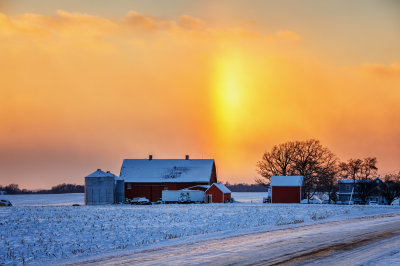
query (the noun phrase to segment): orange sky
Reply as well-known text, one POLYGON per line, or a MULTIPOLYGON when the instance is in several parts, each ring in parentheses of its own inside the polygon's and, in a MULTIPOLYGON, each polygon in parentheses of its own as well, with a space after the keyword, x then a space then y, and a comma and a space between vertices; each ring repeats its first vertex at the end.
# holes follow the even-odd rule
MULTIPOLYGON (((383 173, 400 170, 400 54, 382 52, 382 60, 360 60, 360 54, 340 51, 330 53, 320 33, 285 27, 269 30, 265 22, 245 21, 233 11, 224 13, 218 20, 185 14, 175 15, 144 14, 128 8, 124 15, 99 15, 60 9, 53 12, 20 12, 6 8, 0 6, 0 184, 17 183, 26 188, 45 188, 64 182, 82 184, 84 176, 98 168, 118 174, 123 158, 146 158, 150 153, 156 158, 184 158, 185 153, 194 158, 215 158, 220 181, 253 183, 256 176, 255 165, 264 152, 280 142, 316 138, 344 160, 354 157, 377 156, 379 169, 383 173)), ((354 50, 363 49, 357 41, 347 43, 354 50)), ((379 45, 369 53, 379 59, 379 45)), ((396 32, 386 29, 389 37, 396 32)), ((344 44, 338 36, 340 47, 344 44)))

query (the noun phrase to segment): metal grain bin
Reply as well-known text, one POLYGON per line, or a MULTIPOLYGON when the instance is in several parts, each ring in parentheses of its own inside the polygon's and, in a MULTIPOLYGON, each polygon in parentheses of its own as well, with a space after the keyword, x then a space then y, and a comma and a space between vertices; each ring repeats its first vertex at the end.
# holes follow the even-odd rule
POLYGON ((113 204, 115 200, 115 176, 112 174, 103 172, 100 168, 98 170, 91 174, 85 177, 85 205, 94 205, 113 204))
POLYGON ((122 179, 116 179, 115 185, 116 183, 115 190, 115 202, 118 203, 123 203, 125 199, 124 186, 124 180, 122 179))

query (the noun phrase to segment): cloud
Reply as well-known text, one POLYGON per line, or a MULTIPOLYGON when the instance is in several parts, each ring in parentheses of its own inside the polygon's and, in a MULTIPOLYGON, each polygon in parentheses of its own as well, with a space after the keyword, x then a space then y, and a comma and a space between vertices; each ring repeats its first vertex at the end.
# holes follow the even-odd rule
POLYGON ((395 78, 400 78, 400 63, 395 62, 389 65, 377 64, 365 64, 361 66, 361 70, 366 73, 372 75, 376 77, 395 78))
POLYGON ((146 16, 134 11, 130 11, 127 15, 124 20, 128 25, 133 27, 138 28, 149 30, 155 30, 160 29, 161 24, 160 21, 150 17, 146 16))
POLYGON ((131 41, 136 42, 142 37, 157 34, 175 34, 176 37, 181 36, 198 37, 223 40, 230 39, 263 39, 270 42, 279 41, 299 42, 301 39, 300 35, 290 30, 284 30, 280 31, 276 34, 267 34, 260 32, 248 27, 239 26, 235 27, 225 27, 211 26, 201 19, 187 15, 183 15, 176 19, 168 19, 150 16, 139 13, 135 11, 130 11, 126 16, 121 19, 112 19, 81 13, 71 13, 59 9, 54 16, 46 16, 35 14, 25 14, 14 16, 9 16, 0 13, 0 35, 12 35, 34 37, 52 36, 66 40, 74 36, 78 37, 82 41, 95 38, 97 42, 108 36, 118 36, 122 39, 131 39, 131 41))
POLYGON ((61 22, 65 23, 69 23, 77 25, 81 27, 84 26, 88 26, 97 28, 101 28, 103 30, 114 30, 118 29, 118 27, 117 23, 113 22, 112 20, 96 16, 86 14, 78 13, 71 13, 60 10, 58 10, 57 13, 57 17, 61 22))
POLYGON ((277 33, 277 37, 282 40, 294 42, 300 42, 301 40, 301 39, 300 35, 292 31, 288 30, 282 30, 277 33))
MULTIPOLYGON (((8 5, 7 6, 6 1, 2 0, 0 0, 0 11, 5 10, 6 9, 8 5)), ((10 4, 10 1, 9 2, 10 4)))
POLYGON ((185 15, 184 15, 180 17, 178 21, 178 25, 179 25, 183 28, 189 30, 195 30, 200 31, 205 29, 208 27, 206 23, 203 21, 197 18, 191 16, 185 15))
MULTIPOLYGON (((99 167, 118 169, 123 158, 138 157, 148 153, 165 154, 159 157, 178 157, 189 152, 196 157, 215 157, 216 151, 221 151, 220 158, 229 158, 224 150, 232 144, 227 142, 226 146, 218 146, 228 137, 216 133, 216 112, 238 127, 234 135, 231 131, 233 144, 265 136, 252 136, 253 132, 269 132, 292 114, 293 103, 286 104, 286 95, 294 95, 289 85, 280 85, 294 79, 297 87, 300 82, 290 71, 297 68, 290 51, 297 46, 279 45, 291 39, 289 33, 280 38, 275 34, 270 34, 242 25, 231 27, 212 25, 196 17, 183 15, 173 19, 149 16, 132 11, 122 18, 109 18, 59 10, 53 15, 24 14, 15 16, 0 14, 0 74, 2 72, 0 106, 0 119, 3 123, 0 135, 1 157, 17 163, 17 158, 24 158, 18 173, 14 172, 15 164, 5 162, 0 166, 7 177, 3 182, 15 182, 26 184, 28 175, 36 183, 27 185, 43 187, 60 183, 67 177, 71 177, 73 182, 81 182, 81 175, 89 169, 99 167), (243 91, 243 99, 239 118, 231 119, 232 113, 226 111, 223 103, 230 92, 220 89, 218 73, 222 73, 225 78, 221 81, 228 91, 235 82, 242 84, 237 88, 243 91), (283 116, 276 120, 275 110, 283 116), (54 167, 56 174, 48 171, 54 167)), ((226 176, 242 175, 235 170, 231 172, 225 170, 226 176)), ((228 168, 221 163, 222 170, 228 168)), ((242 171, 246 168, 238 164, 242 171)))

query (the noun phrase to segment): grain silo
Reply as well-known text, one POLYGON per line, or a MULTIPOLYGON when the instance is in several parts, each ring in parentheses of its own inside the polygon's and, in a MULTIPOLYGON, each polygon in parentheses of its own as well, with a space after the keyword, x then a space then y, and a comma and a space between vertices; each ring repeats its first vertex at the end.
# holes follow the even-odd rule
POLYGON ((122 179, 116 179, 115 186, 115 202, 118 203, 123 203, 125 201, 124 184, 124 180, 122 179))
POLYGON ((113 204, 115 201, 115 184, 116 176, 109 172, 106 173, 99 169, 98 170, 89 175, 85 177, 85 205, 92 205, 113 204))
POLYGON ((124 180, 113 174, 109 171, 108 171, 105 173, 113 176, 115 181, 114 198, 114 203, 122 203, 125 201, 124 190, 124 180))

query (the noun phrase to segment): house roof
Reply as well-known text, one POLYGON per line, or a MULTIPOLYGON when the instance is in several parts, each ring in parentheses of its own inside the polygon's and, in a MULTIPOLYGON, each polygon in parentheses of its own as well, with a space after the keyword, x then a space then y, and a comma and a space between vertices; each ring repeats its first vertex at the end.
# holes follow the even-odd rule
POLYGON ((271 187, 278 186, 302 186, 303 182, 303 176, 272 176, 270 185, 271 187))
POLYGON ((86 176, 87 177, 112 177, 117 178, 117 176, 108 171, 106 172, 102 171, 101 169, 97 169, 96 171, 86 176))
POLYGON ((224 184, 220 183, 214 183, 209 187, 211 188, 212 186, 216 186, 221 192, 226 193, 231 193, 231 192, 224 184))
POLYGON ((210 182, 214 161, 213 159, 152 159, 153 160, 145 159, 124 159, 121 169, 120 178, 124 178, 126 182, 161 183, 182 183, 184 182, 193 183, 197 182, 202 183, 208 183, 210 182))
POLYGON ((351 184, 353 184, 354 182, 355 181, 355 183, 363 183, 378 182, 376 183, 381 182, 383 181, 378 177, 378 178, 372 180, 370 179, 362 180, 338 180, 338 183, 351 184))

